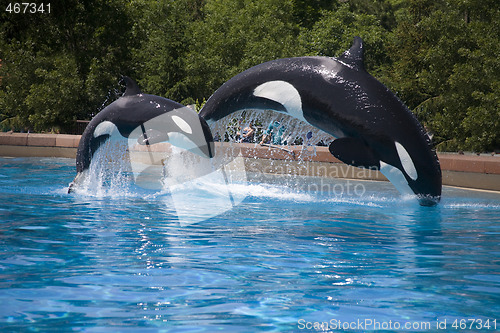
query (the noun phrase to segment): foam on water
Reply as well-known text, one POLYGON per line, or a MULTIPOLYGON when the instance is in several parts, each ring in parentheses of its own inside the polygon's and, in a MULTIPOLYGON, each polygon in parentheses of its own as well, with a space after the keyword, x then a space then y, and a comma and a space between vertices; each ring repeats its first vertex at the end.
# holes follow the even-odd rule
POLYGON ((130 191, 131 177, 131 171, 130 164, 125 162, 128 161, 127 142, 123 140, 116 139, 116 135, 99 147, 95 153, 91 162, 89 169, 85 170, 78 185, 74 189, 75 193, 86 196, 91 196, 100 198, 107 197, 119 197, 134 196, 135 194, 130 191))
POLYGON ((238 119, 242 120, 242 127, 247 127, 251 122, 255 127, 256 123, 262 126, 262 130, 266 130, 268 125, 275 121, 279 121, 284 130, 282 136, 282 141, 290 145, 297 141, 315 145, 314 144, 321 142, 328 144, 334 140, 333 136, 305 122, 290 116, 288 114, 265 110, 243 110, 231 114, 209 125, 213 134, 221 138, 236 142, 238 138, 236 134, 239 130, 238 119), (311 133, 308 139, 306 133, 311 133))
MULTIPOLYGON (((321 187, 315 186, 320 180, 314 177, 269 176, 263 180, 247 179, 243 176, 235 177, 236 172, 220 174, 221 161, 217 166, 201 158, 175 153, 162 168, 168 170, 162 172, 161 188, 157 190, 146 189, 135 184, 130 170, 121 165, 103 167, 101 164, 92 164, 85 182, 75 191, 78 195, 102 198, 113 198, 134 197, 161 200, 172 206, 173 201, 164 199, 175 194, 177 205, 181 207, 183 202, 189 203, 183 208, 185 216, 197 209, 192 203, 199 203, 198 209, 210 207, 221 207, 221 213, 235 206, 247 197, 263 200, 273 200, 302 203, 326 203, 338 205, 344 204, 379 208, 400 205, 412 206, 417 204, 414 196, 401 196, 388 182, 347 180, 339 179, 329 180, 321 187), (361 191, 349 193, 343 189, 358 187, 361 191), (236 179, 223 179, 228 176, 236 179), (385 190, 380 192, 380 186, 385 190)), ((440 206, 451 209, 469 208, 474 209, 498 209, 500 205, 495 202, 495 193, 490 194, 494 202, 482 198, 479 202, 470 200, 478 192, 445 188, 440 206), (459 197, 464 195, 469 195, 465 200, 459 197), (452 200, 448 197, 459 195, 452 200)), ((98 157, 95 162, 102 162, 102 156, 98 157)))
MULTIPOLYGON (((217 150, 214 159, 204 158, 179 148, 172 147, 171 151, 157 156, 153 159, 148 147, 150 164, 135 160, 134 150, 130 141, 115 133, 94 155, 91 165, 84 176, 84 180, 76 190, 77 195, 101 198, 115 198, 134 197, 160 201, 167 205, 175 207, 180 220, 199 221, 219 215, 237 206, 248 197, 258 200, 269 200, 302 203, 321 203, 333 205, 345 205, 381 208, 401 205, 410 207, 416 205, 414 196, 402 196, 388 183, 334 179, 325 180, 320 178, 284 175, 280 176, 256 176, 245 170, 245 164, 242 158, 231 154, 238 154, 229 141, 225 149, 217 150)), ((250 123, 259 124, 265 129, 268 123, 278 120, 285 129, 283 137, 288 144, 299 141, 313 144, 319 142, 327 144, 333 140, 333 136, 285 114, 259 110, 247 110, 237 112, 210 125, 213 134, 217 133, 220 138, 236 142, 239 126, 246 126, 250 123)), ((499 208, 496 203, 455 199, 451 203, 445 192, 440 206, 452 209, 471 208, 499 208)), ((306 146, 301 156, 315 155, 315 148, 306 146)))

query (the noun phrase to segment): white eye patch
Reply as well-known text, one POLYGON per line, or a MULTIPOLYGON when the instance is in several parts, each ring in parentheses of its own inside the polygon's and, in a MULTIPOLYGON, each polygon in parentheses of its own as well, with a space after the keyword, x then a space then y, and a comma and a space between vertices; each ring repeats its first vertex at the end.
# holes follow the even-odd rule
POLYGON ((111 135, 118 132, 118 129, 115 124, 109 121, 104 121, 100 123, 99 123, 94 130, 93 135, 96 138, 103 135, 111 135))
POLYGON ((174 122, 180 129, 186 133, 191 134, 193 133, 191 126, 183 119, 181 117, 174 115, 171 118, 174 122))
POLYGON ((407 174, 412 180, 417 180, 418 176, 416 169, 412 160, 411 157, 407 151, 400 143, 396 142, 395 143, 396 149, 398 153, 401 162, 404 169, 407 174))
POLYGON ((266 98, 277 102, 283 105, 287 111, 288 114, 300 120, 305 121, 303 114, 301 98, 299 93, 295 87, 291 84, 287 82, 283 81, 270 81, 265 83, 264 83, 255 88, 254 93, 253 91, 254 96, 259 97, 266 98))

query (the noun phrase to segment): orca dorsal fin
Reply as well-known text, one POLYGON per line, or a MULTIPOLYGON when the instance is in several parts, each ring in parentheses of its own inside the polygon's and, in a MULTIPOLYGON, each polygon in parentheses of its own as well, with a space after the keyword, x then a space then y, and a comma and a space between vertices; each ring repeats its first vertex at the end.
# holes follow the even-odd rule
POLYGON ((356 36, 351 47, 342 54, 338 59, 341 61, 351 65, 359 69, 364 69, 364 65, 363 44, 363 40, 358 36, 356 36))
POLYGON ((143 93, 135 81, 130 78, 126 76, 123 76, 122 79, 122 84, 123 82, 126 86, 126 89, 123 95, 124 97, 129 96, 137 95, 143 93))

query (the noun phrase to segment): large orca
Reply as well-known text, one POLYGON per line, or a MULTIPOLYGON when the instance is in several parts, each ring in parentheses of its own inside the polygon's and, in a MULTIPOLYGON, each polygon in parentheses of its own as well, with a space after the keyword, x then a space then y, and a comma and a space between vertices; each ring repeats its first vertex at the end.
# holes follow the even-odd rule
POLYGON ((101 145, 115 135, 125 139, 135 138, 138 145, 149 145, 160 142, 167 142, 195 153, 209 158, 213 157, 213 138, 207 123, 192 110, 174 101, 161 97, 142 93, 137 84, 131 78, 123 77, 123 82, 126 86, 126 90, 122 96, 102 110, 90 121, 81 137, 76 157, 77 176, 69 188, 69 193, 78 182, 82 175, 90 166, 94 154, 101 145))
POLYGON ((278 111, 304 121, 336 138, 329 146, 330 152, 336 157, 349 165, 380 170, 395 186, 403 194, 416 195, 421 205, 433 205, 440 201, 442 179, 439 161, 424 128, 404 104, 382 84, 373 77, 365 70, 363 62, 363 44, 361 38, 356 37, 351 48, 343 53, 339 58, 323 57, 302 57, 281 59, 267 62, 251 68, 233 77, 219 88, 209 99, 199 114, 210 125, 234 112, 247 109, 258 109, 278 111))

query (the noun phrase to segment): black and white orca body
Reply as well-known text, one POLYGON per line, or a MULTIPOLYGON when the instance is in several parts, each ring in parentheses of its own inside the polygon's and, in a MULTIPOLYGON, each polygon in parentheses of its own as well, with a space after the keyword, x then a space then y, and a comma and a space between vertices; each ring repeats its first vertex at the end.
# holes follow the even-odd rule
POLYGON ((76 158, 77 175, 69 189, 70 193, 80 177, 90 166, 94 154, 101 145, 113 137, 130 140, 141 145, 150 145, 161 142, 168 142, 175 146, 180 147, 202 156, 209 158, 213 157, 213 139, 209 128, 204 119, 198 116, 195 111, 176 102, 162 97, 142 93, 140 89, 132 79, 124 76, 123 80, 126 85, 126 91, 121 97, 102 110, 90 121, 81 137, 76 158))
POLYGON ((212 95, 199 114, 210 124, 235 112, 247 109, 260 109, 281 112, 306 122, 336 138, 330 145, 329 150, 337 158, 349 165, 380 170, 395 186, 403 194, 416 195, 422 205, 433 205, 441 199, 441 170, 436 153, 432 150, 431 143, 423 127, 405 105, 391 92, 364 69, 362 40, 357 36, 351 48, 338 58, 322 57, 304 57, 281 59, 264 63, 251 68, 237 75, 225 83, 212 95))

